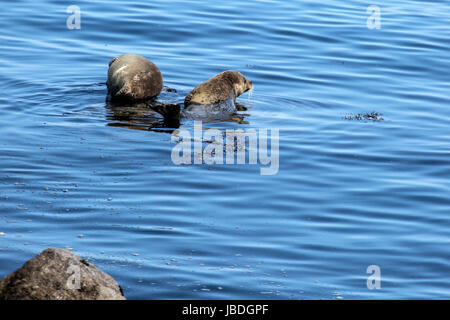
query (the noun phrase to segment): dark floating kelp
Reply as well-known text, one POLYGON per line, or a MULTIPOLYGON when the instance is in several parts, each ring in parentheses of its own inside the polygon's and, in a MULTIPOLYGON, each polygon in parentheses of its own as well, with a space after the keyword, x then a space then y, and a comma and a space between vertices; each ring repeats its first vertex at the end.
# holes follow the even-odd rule
POLYGON ((362 113, 354 115, 348 115, 344 117, 345 120, 349 120, 368 121, 372 121, 377 122, 384 121, 383 114, 376 112, 372 112, 370 113, 362 113))

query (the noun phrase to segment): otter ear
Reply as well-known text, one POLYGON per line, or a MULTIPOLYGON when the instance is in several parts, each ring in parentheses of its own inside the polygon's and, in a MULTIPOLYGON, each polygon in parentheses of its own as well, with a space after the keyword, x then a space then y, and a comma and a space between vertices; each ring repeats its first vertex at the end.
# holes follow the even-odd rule
POLYGON ((109 68, 113 62, 114 63, 117 59, 117 57, 116 57, 112 59, 111 59, 109 63, 109 68))

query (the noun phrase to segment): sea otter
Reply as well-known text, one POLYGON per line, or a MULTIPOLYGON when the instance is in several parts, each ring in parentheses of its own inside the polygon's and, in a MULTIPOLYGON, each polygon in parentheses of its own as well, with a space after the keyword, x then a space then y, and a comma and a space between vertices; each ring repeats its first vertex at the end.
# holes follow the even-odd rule
POLYGON ((112 59, 109 63, 108 77, 107 84, 109 98, 114 101, 118 101, 135 102, 145 100, 157 96, 161 91, 163 87, 163 80, 162 75, 158 67, 151 61, 143 57, 133 54, 125 54, 112 59))
POLYGON ((200 84, 191 91, 186 97, 184 103, 185 108, 186 108, 193 104, 202 105, 213 105, 232 99, 233 103, 234 103, 237 97, 249 90, 253 89, 253 82, 247 79, 239 72, 231 70, 227 70, 219 74, 200 84))

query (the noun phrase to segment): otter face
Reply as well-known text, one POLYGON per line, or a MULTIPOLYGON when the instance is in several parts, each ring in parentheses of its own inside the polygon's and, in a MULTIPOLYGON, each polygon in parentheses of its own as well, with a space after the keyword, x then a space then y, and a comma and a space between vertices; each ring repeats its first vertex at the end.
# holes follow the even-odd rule
POLYGON ((243 85, 244 91, 242 93, 246 92, 253 89, 253 83, 252 81, 247 79, 244 76, 244 87, 243 85))
POLYGON ((236 96, 237 97, 246 92, 252 89, 253 89, 253 84, 251 80, 246 79, 243 75, 238 72, 236 72, 233 85, 236 96))

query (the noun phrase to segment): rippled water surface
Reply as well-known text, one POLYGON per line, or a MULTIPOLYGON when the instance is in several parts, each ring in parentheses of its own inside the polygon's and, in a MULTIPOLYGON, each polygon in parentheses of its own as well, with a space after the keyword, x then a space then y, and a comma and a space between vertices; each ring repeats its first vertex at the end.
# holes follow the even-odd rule
MULTIPOLYGON (((450 293, 450 129, 449 125, 450 81, 450 3, 446 1, 395 1, 375 3, 364 1, 137 1, 2 1, 0 21, 0 277, 4 276, 47 247, 69 248, 116 278, 128 299, 358 299, 448 298, 450 293), (162 100, 181 103, 188 92, 199 83, 226 69, 238 70, 254 82, 253 96, 243 95, 237 101, 248 109, 240 112, 240 121, 215 121, 203 123, 204 128, 229 129, 279 129, 279 172, 274 175, 260 175, 261 165, 175 165, 170 158, 174 143, 169 131, 152 128, 159 118, 144 109, 120 110, 106 106, 106 76, 109 59, 127 52, 143 55, 157 64, 163 73, 165 85, 178 91, 161 93, 162 100), (73 4, 81 8, 81 30, 68 30, 66 8, 73 4), (381 267, 381 290, 368 290, 366 285, 368 265, 381 267), (377 3, 381 10, 381 29, 368 29, 366 7, 377 3), (376 119, 366 119, 357 115, 376 112, 376 119)), ((184 119, 180 129, 193 130, 193 119, 184 119)))

